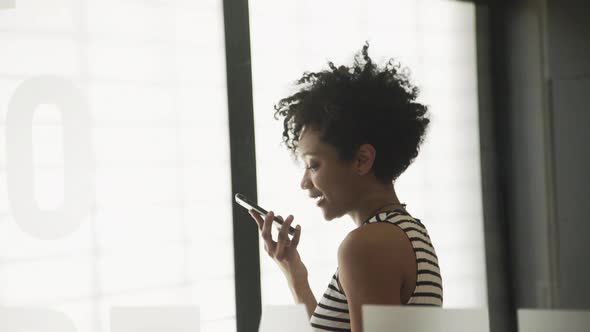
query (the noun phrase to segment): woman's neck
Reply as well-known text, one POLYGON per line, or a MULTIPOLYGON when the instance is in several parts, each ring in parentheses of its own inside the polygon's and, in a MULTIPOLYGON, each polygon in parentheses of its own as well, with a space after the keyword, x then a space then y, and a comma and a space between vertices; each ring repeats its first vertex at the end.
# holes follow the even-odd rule
POLYGON ((393 209, 403 209, 403 205, 399 202, 393 184, 383 186, 379 186, 370 190, 366 191, 366 194, 362 195, 356 208, 349 212, 348 214, 357 226, 358 227, 362 226, 363 222, 378 213, 384 211, 389 211, 393 209))

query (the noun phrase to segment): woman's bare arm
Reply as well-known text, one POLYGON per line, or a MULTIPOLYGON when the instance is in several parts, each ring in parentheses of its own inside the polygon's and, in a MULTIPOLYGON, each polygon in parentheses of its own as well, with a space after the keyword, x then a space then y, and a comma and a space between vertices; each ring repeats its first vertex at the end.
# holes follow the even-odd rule
POLYGON ((315 297, 311 289, 307 280, 304 282, 302 282, 298 285, 289 285, 295 302, 299 304, 304 303, 308 316, 310 320, 317 306, 317 302, 315 297))
POLYGON ((347 298, 352 332, 362 332, 362 304, 401 305, 401 293, 405 272, 412 266, 414 257, 413 249, 408 238, 400 228, 386 224, 379 225, 369 225, 359 228, 348 235, 342 243, 338 251, 339 271, 339 279, 347 298))
POLYGON ((310 319, 317 305, 317 302, 310 288, 308 281, 308 272, 299 255, 297 248, 301 234, 301 227, 298 225, 293 239, 289 239, 287 231, 295 218, 291 215, 285 220, 280 216, 276 216, 284 221, 276 241, 273 240, 271 233, 271 227, 273 220, 274 214, 271 210, 264 218, 251 209, 250 214, 257 223, 261 232, 261 236, 265 244, 265 250, 270 257, 276 262, 286 278, 296 303, 303 303, 310 319))

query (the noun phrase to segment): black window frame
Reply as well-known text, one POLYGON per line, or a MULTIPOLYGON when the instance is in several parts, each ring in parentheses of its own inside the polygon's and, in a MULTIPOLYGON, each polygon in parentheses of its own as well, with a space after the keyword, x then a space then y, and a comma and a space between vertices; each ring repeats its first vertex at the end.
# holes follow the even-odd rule
MULTIPOLYGON (((485 248, 487 272, 488 305, 491 331, 516 331, 516 314, 510 279, 509 236, 508 221, 504 212, 502 198, 508 184, 502 183, 507 171, 500 161, 506 153, 506 143, 499 130, 506 122, 506 116, 502 111, 505 100, 499 88, 502 84, 500 75, 504 57, 500 50, 505 46, 500 34, 502 3, 486 0, 459 0, 474 3, 476 7, 476 34, 479 122, 485 248)), ((233 202, 233 196, 237 191, 257 201, 256 163, 250 43, 248 0, 223 0, 225 43, 231 165, 232 197, 227 198, 233 202)), ((256 227, 252 227, 250 217, 242 207, 232 204, 237 332, 258 331, 261 313, 261 293, 259 247, 259 236, 256 227)))

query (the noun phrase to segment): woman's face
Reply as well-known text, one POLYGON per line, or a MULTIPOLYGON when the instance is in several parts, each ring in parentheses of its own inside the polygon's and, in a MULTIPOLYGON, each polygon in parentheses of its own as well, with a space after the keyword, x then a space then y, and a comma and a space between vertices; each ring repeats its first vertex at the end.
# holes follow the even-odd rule
POLYGON ((357 191, 355 185, 356 173, 353 167, 353 162, 344 162, 339 159, 337 151, 333 146, 320 142, 319 132, 310 128, 305 128, 302 133, 299 140, 297 151, 299 158, 305 167, 304 174, 301 183, 301 189, 308 191, 309 196, 315 198, 313 203, 321 208, 324 215, 325 220, 331 220, 342 216, 352 209, 356 200, 355 195, 357 191))

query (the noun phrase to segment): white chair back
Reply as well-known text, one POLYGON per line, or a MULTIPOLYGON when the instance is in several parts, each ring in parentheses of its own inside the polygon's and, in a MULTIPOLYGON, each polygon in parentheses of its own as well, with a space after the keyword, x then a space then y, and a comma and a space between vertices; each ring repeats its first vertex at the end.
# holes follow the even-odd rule
POLYGON ((115 306, 110 309, 111 325, 111 332, 160 332, 164 331, 169 332, 200 332, 200 312, 198 306, 186 305, 181 306, 115 306))
POLYGON ((489 332, 489 319, 488 310, 483 308, 463 309, 447 309, 426 307, 371 305, 364 305, 362 309, 363 311, 363 330, 367 332, 378 331, 430 332, 489 332))
POLYGON ((30 307, 12 307, 0 306, 0 331, 31 331, 54 332, 77 332, 76 326, 69 316, 59 311, 48 308, 30 307))
POLYGON ((590 331, 590 311, 559 310, 537 309, 517 309, 518 327, 518 332, 579 332, 590 331))
POLYGON ((259 332, 274 332, 278 331, 285 332, 313 332, 309 321, 305 307, 302 303, 295 305, 271 305, 263 307, 259 332))

